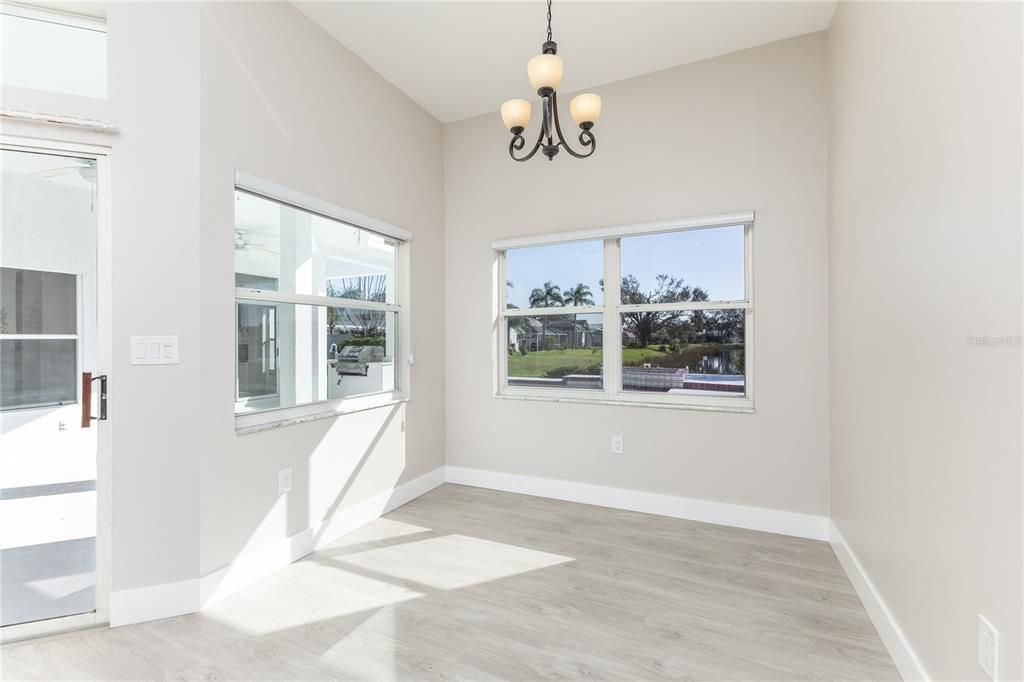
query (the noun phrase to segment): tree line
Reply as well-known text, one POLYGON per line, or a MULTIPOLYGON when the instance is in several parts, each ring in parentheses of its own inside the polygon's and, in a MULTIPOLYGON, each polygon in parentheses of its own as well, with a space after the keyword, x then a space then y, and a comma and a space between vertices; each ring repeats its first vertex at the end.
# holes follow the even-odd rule
MULTIPOLYGON (((720 310, 660 311, 623 312, 623 328, 632 336, 630 344, 641 348, 653 344, 676 345, 694 343, 742 343, 744 335, 744 311, 735 309, 720 310)), ((644 290, 635 276, 630 274, 622 278, 620 289, 622 304, 659 304, 709 301, 709 293, 703 288, 686 284, 683 279, 663 274, 657 275, 653 289, 644 290)), ((552 281, 546 281, 543 285, 532 290, 528 300, 531 308, 594 306, 592 289, 583 282, 563 289, 552 281)), ((546 337, 548 316, 541 316, 542 338, 546 337)), ((605 282, 601 279, 600 285, 603 292, 605 282)), ((510 280, 507 286, 514 287, 510 280)))

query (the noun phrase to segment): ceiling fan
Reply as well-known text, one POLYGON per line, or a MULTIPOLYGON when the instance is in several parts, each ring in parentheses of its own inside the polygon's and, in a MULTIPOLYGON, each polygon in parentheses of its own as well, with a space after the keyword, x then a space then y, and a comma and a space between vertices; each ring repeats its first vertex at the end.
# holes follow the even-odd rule
POLYGON ((48 179, 77 174, 80 179, 90 184, 95 184, 97 176, 97 169, 94 161, 85 159, 75 159, 79 164, 46 169, 32 173, 32 176, 48 179))
POLYGON ((235 250, 239 252, 260 252, 276 256, 279 255, 278 251, 273 250, 266 245, 250 241, 246 230, 236 227, 234 232, 235 236, 235 250))

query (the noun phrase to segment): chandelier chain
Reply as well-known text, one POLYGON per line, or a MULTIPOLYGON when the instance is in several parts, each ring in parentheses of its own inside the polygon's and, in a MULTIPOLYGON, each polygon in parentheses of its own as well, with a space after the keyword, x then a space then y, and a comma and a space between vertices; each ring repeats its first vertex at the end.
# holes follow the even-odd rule
POLYGON ((552 41, 552 30, 551 26, 552 14, 551 12, 552 0, 548 0, 547 5, 547 41, 552 41))

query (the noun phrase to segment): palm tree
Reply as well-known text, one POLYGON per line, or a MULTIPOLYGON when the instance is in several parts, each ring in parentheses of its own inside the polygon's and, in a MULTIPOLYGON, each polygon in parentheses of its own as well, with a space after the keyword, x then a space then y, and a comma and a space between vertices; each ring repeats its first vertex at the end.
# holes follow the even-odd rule
MULTIPOLYGON (((540 308, 555 307, 564 305, 563 295, 559 286, 550 281, 546 281, 542 287, 533 289, 529 298, 530 308, 540 308)), ((545 349, 547 325, 547 316, 540 316, 542 324, 542 336, 540 346, 540 351, 545 349)))
MULTIPOLYGON (((563 294, 563 298, 565 306, 590 306, 594 305, 594 301, 591 289, 589 286, 583 283, 577 283, 576 287, 567 287, 563 294)), ((575 348, 577 345, 577 331, 574 323, 570 339, 570 347, 575 348)))
POLYGON ((570 287, 565 290, 563 297, 565 305, 582 306, 594 306, 594 301, 591 289, 589 286, 583 283, 579 283, 574 287, 570 287))
POLYGON ((550 281, 546 281, 542 287, 534 288, 529 297, 530 307, 537 308, 562 306, 564 303, 563 295, 559 286, 550 281))

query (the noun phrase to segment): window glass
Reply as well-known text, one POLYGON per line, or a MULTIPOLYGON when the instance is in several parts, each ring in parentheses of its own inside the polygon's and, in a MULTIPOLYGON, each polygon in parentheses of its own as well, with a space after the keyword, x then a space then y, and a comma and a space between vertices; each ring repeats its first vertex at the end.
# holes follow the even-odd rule
POLYGON ((691 394, 711 394, 741 397, 745 395, 745 312, 739 308, 726 310, 647 311, 622 314, 622 386, 624 391, 642 391, 682 395, 691 394))
POLYGON ((235 286, 239 288, 245 288, 256 289, 266 291, 278 291, 278 281, 275 277, 252 275, 241 273, 236 273, 235 278, 235 286))
POLYGON ((77 334, 77 281, 74 275, 69 274, 12 268, 0 267, 0 334, 77 334))
POLYGON ((507 319, 507 385, 542 388, 603 389, 602 371, 603 351, 602 314, 578 314, 574 315, 512 316, 507 319))
POLYGON ((243 191, 235 191, 235 269, 237 286, 292 293, 390 303, 395 301, 397 242, 373 232, 243 191), (263 282, 272 286, 252 286, 263 282))
POLYGON ((75 403, 77 399, 77 341, 73 339, 1 339, 0 344, 0 410, 18 409, 75 403))
POLYGON ((32 11, 41 18, 30 18, 0 12, 0 81, 5 85, 96 98, 105 98, 107 94, 107 35, 98 22, 94 28, 64 24, 61 14, 32 11))
POLYGON ((307 404, 313 402, 396 390, 397 376, 394 360, 397 335, 397 313, 392 311, 340 308, 279 302, 240 301, 238 305, 237 356, 237 413, 307 404))
POLYGON ((621 301, 627 304, 646 304, 712 300, 745 300, 744 274, 745 264, 744 226, 739 225, 627 237, 621 238, 621 301))
MULTIPOLYGON (((753 318, 747 272, 752 221, 647 234, 625 227, 621 236, 603 229, 604 239, 506 249, 504 253, 506 307, 501 313, 501 337, 496 339, 500 361, 499 394, 528 397, 584 397, 577 389, 591 389, 594 400, 746 410, 754 408, 747 374, 752 355, 747 334, 753 318), (611 301, 604 298, 603 285, 609 278, 618 278, 622 294, 611 301), (602 312, 586 312, 578 306, 600 307, 602 312), (607 372, 613 373, 612 381, 605 381, 607 372), (579 285, 563 286, 571 280, 579 285)), ((655 227, 665 230, 671 222, 655 227)))
POLYGON ((603 242, 598 240, 513 249, 509 249, 506 256, 507 300, 508 307, 521 309, 569 306, 603 306, 603 242))
POLYGON ((238 368, 237 372, 238 390, 238 398, 243 399, 278 395, 278 362, 277 336, 277 305, 242 304, 238 306, 238 368))

